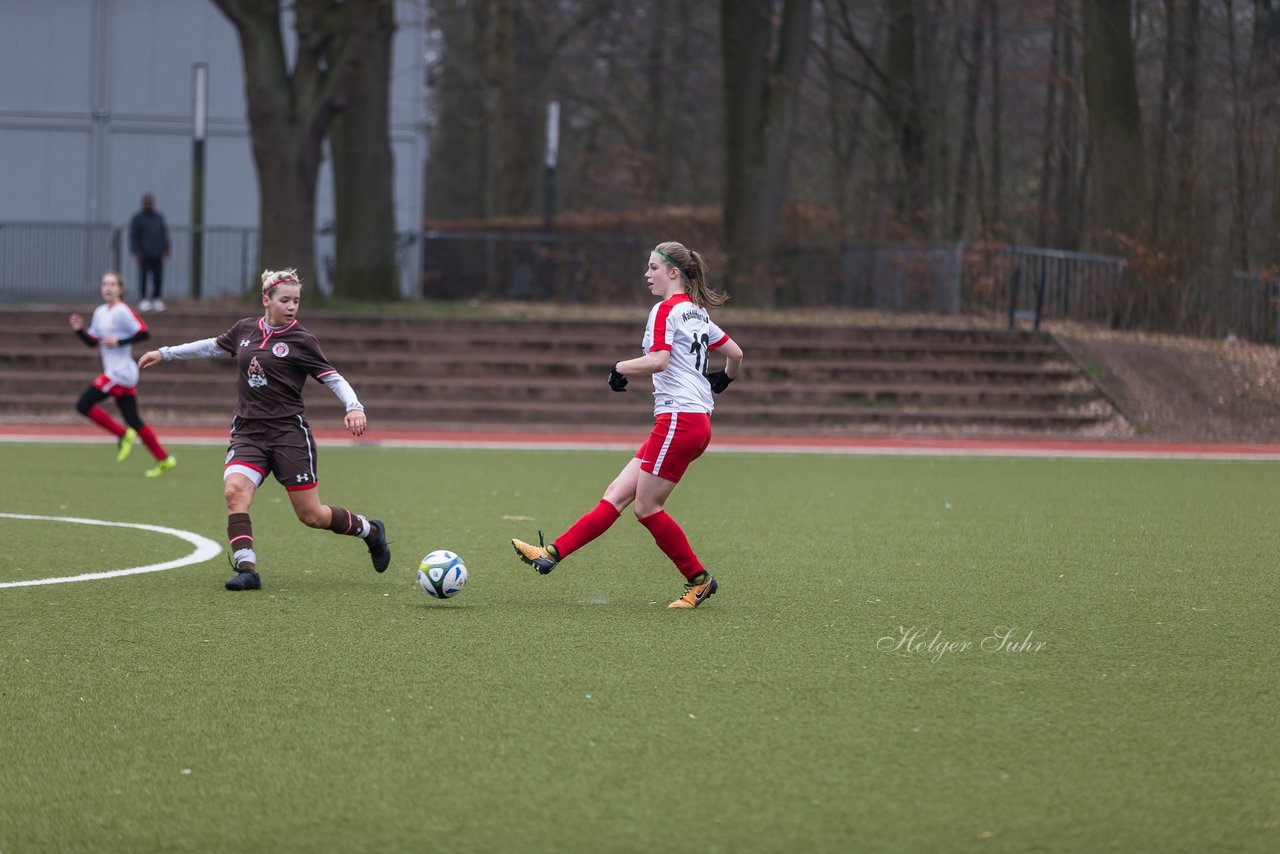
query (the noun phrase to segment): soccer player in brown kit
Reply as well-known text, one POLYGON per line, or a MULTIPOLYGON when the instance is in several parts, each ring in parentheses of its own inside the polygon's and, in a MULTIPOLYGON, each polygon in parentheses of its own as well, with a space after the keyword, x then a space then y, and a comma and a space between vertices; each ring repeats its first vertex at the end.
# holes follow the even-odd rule
POLYGON ((271 473, 285 487, 298 519, 308 526, 364 539, 375 570, 380 573, 388 567, 391 557, 384 524, 341 507, 321 504, 317 492, 316 443, 305 418, 302 389, 308 376, 324 384, 345 404, 345 427, 357 438, 366 430, 366 415, 352 387, 327 361, 316 338, 297 322, 301 284, 294 270, 264 271, 261 277, 264 316, 241 319, 220 336, 149 351, 138 360, 143 370, 164 361, 231 356, 238 362, 238 393, 223 477, 228 513, 228 537, 236 575, 225 583, 228 590, 261 590, 249 511, 258 487, 271 473))

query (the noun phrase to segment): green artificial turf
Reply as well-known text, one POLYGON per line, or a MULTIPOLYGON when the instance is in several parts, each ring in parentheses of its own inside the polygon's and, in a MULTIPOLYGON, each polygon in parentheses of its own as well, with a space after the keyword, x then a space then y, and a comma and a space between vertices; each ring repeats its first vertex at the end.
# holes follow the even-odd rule
MULTIPOLYGON (((229 594, 225 558, 158 573, 50 586, 0 588, 0 851, 1093 851, 1273 850, 1280 838, 1276 537, 1276 463, 905 458, 708 453, 667 504, 722 589, 699 611, 668 611, 682 581, 631 514, 544 579, 517 561, 508 539, 557 535, 590 507, 628 456, 625 452, 461 451, 321 447, 321 500, 386 520, 395 557, 386 575, 372 572, 362 542, 301 527, 274 481, 261 490, 252 515, 265 590, 229 594), (436 547, 456 550, 469 564, 470 584, 454 601, 433 602, 413 585, 417 558, 436 547)), ((155 524, 225 540, 220 447, 176 447, 180 467, 157 481, 141 478, 147 459, 118 465, 103 445, 0 445, 1 512, 155 524)), ((177 559, 194 547, 152 531, 0 518, 0 582, 109 570, 177 559)))

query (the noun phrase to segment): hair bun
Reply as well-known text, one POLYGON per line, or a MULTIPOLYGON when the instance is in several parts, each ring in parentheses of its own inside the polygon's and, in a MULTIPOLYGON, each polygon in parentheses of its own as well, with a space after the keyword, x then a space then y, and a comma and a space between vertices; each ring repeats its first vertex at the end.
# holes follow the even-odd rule
POLYGON ((301 287, 301 283, 297 275, 296 269, 288 269, 278 271, 264 270, 261 276, 262 290, 263 294, 267 294, 270 290, 276 286, 284 284, 290 284, 301 287))

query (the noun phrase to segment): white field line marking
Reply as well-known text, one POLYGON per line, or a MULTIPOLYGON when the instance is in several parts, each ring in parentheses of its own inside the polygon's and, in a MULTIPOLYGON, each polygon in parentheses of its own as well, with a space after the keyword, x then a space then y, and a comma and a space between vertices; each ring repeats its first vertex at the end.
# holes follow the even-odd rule
POLYGON ((162 571, 203 562, 222 554, 222 545, 207 538, 189 531, 146 524, 115 522, 83 518, 0 513, 0 518, 23 520, 58 522, 113 527, 124 527, 170 535, 186 541, 197 548, 183 558, 165 562, 130 568, 69 576, 5 582, 0 582, 0 588, 35 586, 109 578, 162 571))

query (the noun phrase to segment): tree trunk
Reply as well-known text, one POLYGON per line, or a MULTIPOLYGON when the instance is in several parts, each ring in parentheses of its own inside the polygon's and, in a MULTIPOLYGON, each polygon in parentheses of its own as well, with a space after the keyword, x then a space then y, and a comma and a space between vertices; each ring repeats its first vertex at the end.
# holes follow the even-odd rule
POLYGON ((361 74, 354 83, 349 106, 333 120, 329 133, 334 178, 336 266, 332 290, 335 297, 388 300, 401 297, 395 252, 394 165, 389 135, 390 70, 395 29, 393 0, 378 0, 376 33, 361 74))
MULTIPOLYGON (((668 117, 673 106, 670 102, 666 66, 672 52, 669 48, 673 36, 664 27, 656 27, 644 35, 648 41, 644 66, 645 91, 648 101, 644 108, 649 112, 644 134, 644 151, 648 156, 645 171, 639 182, 655 201, 667 197, 670 191, 672 168, 671 164, 672 148, 668 117)), ((669 18, 668 0, 654 0, 654 20, 666 22, 669 18)))
POLYGON ((489 118, 492 129, 494 164, 496 183, 493 213, 499 216, 523 217, 533 214, 540 164, 544 146, 543 127, 545 120, 546 87, 545 70, 539 68, 540 48, 519 0, 488 0, 488 62, 489 118))
POLYGON ((1252 148, 1251 139, 1258 132, 1259 120, 1273 111, 1277 100, 1276 81, 1280 79, 1280 5, 1271 0, 1253 0, 1254 20, 1245 89, 1248 108, 1237 113, 1239 124, 1238 161, 1236 176, 1243 220, 1239 252, 1244 261, 1240 268, 1249 270, 1260 256, 1273 271, 1280 260, 1280 230, 1275 227, 1275 219, 1280 216, 1280 139, 1273 142, 1269 165, 1262 160, 1267 154, 1258 150, 1251 165, 1245 151, 1252 148), (1259 197, 1265 193, 1269 198, 1272 222, 1259 234, 1249 234, 1250 213, 1255 209, 1255 191, 1259 197), (1270 165, 1270 191, 1254 190, 1254 176, 1264 175, 1270 165), (1250 249, 1259 238, 1263 245, 1250 249))
POLYGON ((984 0, 987 9, 988 25, 990 31, 991 81, 990 132, 991 141, 990 170, 990 183, 986 219, 989 226, 1003 226, 1003 202, 1005 190, 1004 173, 1004 141, 1007 136, 1003 128, 1003 101, 1004 95, 1002 66, 1001 62, 1002 48, 998 6, 995 0, 984 0))
POLYGON ((1230 194, 1232 212, 1229 243, 1229 261, 1242 270, 1249 268, 1249 245, 1246 206, 1247 180, 1245 166, 1244 135, 1246 106, 1241 62, 1236 37, 1234 1, 1226 0, 1227 26, 1227 54, 1226 58, 1232 109, 1231 146, 1232 152, 1230 194))
POLYGON ((1124 252, 1125 241, 1143 241, 1146 188, 1140 116, 1134 61, 1134 45, 1131 30, 1131 0, 1083 0, 1084 78, 1092 152, 1092 178, 1089 189, 1088 222, 1093 234, 1092 244, 1106 252, 1124 252))
POLYGON ((890 16, 886 68, 889 80, 887 113, 896 143, 902 178, 897 207, 898 220, 908 232, 916 236, 923 236, 927 233, 928 205, 925 170, 926 140, 920 100, 920 84, 916 59, 916 19, 912 0, 889 0, 890 16))
POLYGON ((969 195, 971 191, 971 164, 977 149, 977 115, 980 90, 983 41, 983 7, 975 1, 971 13, 968 57, 963 60, 966 65, 966 73, 960 145, 957 160, 952 218, 951 236, 952 240, 960 240, 965 233, 969 195))
POLYGON ((1045 95, 1037 222, 1036 241, 1039 246, 1049 246, 1050 221, 1063 215, 1061 211, 1055 215, 1050 206, 1050 200, 1054 198, 1053 187, 1055 153, 1061 144, 1055 125, 1060 77, 1062 73, 1061 54, 1061 43, 1065 39, 1062 4, 1064 0, 1054 0, 1050 54, 1045 95))
POLYGON ((373 4, 379 0, 355 0, 335 8, 315 0, 296 0, 293 7, 298 49, 291 73, 285 57, 279 0, 213 0, 236 29, 241 46, 252 147, 260 188, 260 266, 271 269, 296 267, 305 285, 317 283, 315 258, 316 182, 322 159, 322 145, 332 117, 346 106, 354 78, 359 74, 373 38, 373 4), (339 32, 345 32, 345 43, 337 54, 328 55, 329 45, 339 32))
POLYGON ((745 302, 768 307, 776 302, 771 267, 781 212, 787 190, 787 169, 809 36, 810 4, 805 0, 785 0, 775 54, 771 49, 775 35, 770 0, 722 0, 721 17, 726 169, 723 218, 729 262, 726 284, 745 302))
POLYGON ((1177 165, 1177 178, 1173 200, 1169 248, 1184 268, 1188 265, 1196 266, 1210 254, 1211 248, 1197 237, 1200 230, 1197 203, 1202 168, 1198 148, 1198 125, 1200 65, 1199 58, 1200 0, 1185 0, 1183 7, 1183 25, 1178 30, 1183 33, 1176 50, 1175 78, 1178 96, 1171 127, 1175 144, 1174 161, 1177 165))
POLYGON ((1082 248, 1083 218, 1083 201, 1089 173, 1087 150, 1081 142, 1080 128, 1082 115, 1076 95, 1080 90, 1080 82, 1077 76, 1075 43, 1072 29, 1064 19, 1062 23, 1061 40, 1062 81, 1065 95, 1060 99, 1060 119, 1058 123, 1061 139, 1059 154, 1057 190, 1058 196, 1057 210, 1059 218, 1053 245, 1059 248, 1076 251, 1082 248))
POLYGON ((426 169, 426 216, 431 219, 477 219, 487 215, 491 178, 488 168, 490 148, 484 109, 486 86, 481 62, 484 34, 487 30, 487 5, 460 0, 433 3, 431 9, 432 23, 439 31, 440 55, 436 67, 428 77, 437 119, 430 129, 430 157, 426 169))
POLYGON ((1179 27, 1175 0, 1163 0, 1165 19, 1164 65, 1161 75, 1158 115, 1154 130, 1154 174, 1151 178, 1152 188, 1152 235, 1159 245, 1164 245, 1166 235, 1165 210, 1167 205, 1168 165, 1168 152, 1173 121, 1174 77, 1177 72, 1179 27))

